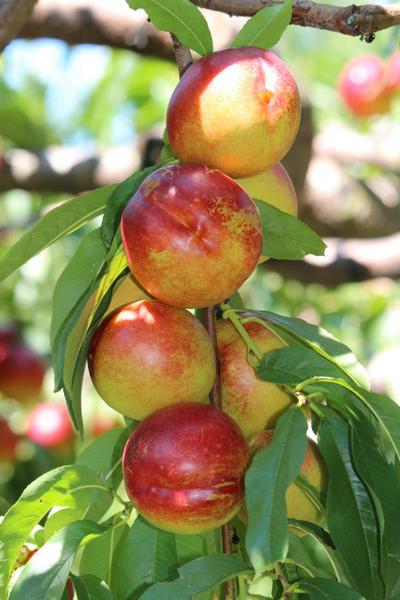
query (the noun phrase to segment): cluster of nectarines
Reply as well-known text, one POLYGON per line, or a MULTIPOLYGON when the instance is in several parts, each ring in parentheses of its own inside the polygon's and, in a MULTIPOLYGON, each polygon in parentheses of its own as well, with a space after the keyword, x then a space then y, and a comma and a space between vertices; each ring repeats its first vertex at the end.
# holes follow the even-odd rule
POLYGON ((376 114, 383 114, 389 112, 394 95, 400 88, 400 52, 396 52, 386 62, 377 55, 362 55, 354 58, 346 64, 339 77, 338 87, 340 95, 345 105, 358 117, 366 117, 376 114))
MULTIPOLYGON (((167 116, 167 129, 170 145, 180 163, 160 168, 147 177, 124 209, 121 224, 123 247, 137 288, 131 288, 131 302, 108 314, 92 339, 88 357, 89 370, 95 386, 104 401, 128 418, 141 420, 126 444, 122 462, 126 492, 139 512, 157 527, 179 533, 197 533, 218 527, 238 512, 244 500, 244 475, 250 460, 249 436, 263 434, 254 447, 260 448, 271 440, 265 429, 273 427, 281 414, 291 405, 291 397, 277 385, 260 380, 247 359, 247 346, 234 326, 226 320, 217 322, 217 349, 202 323, 187 309, 208 307, 225 301, 244 283, 262 258, 262 230, 259 212, 251 197, 267 202, 293 215, 297 211, 296 195, 289 176, 279 162, 292 146, 299 125, 300 103, 296 82, 283 62, 274 53, 252 47, 220 51, 196 61, 183 76, 171 99, 167 116), (213 407, 207 401, 219 369, 223 410, 213 407)), ((261 325, 250 323, 244 327, 262 353, 282 347, 280 340, 261 325)), ((315 510, 303 510, 309 501, 300 490, 288 491, 288 500, 293 506, 289 516, 316 520, 315 510)), ((322 472, 316 450, 310 445, 304 468, 316 486, 320 486, 322 472)))

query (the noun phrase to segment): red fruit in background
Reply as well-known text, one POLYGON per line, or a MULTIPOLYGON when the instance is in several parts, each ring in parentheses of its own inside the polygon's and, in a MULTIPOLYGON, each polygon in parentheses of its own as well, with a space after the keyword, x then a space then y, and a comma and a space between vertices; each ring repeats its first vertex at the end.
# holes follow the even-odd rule
POLYGON ((13 432, 8 423, 4 418, 0 418, 0 462, 14 462, 16 453, 16 448, 20 438, 17 434, 13 432))
POLYGON ((67 579, 66 587, 68 598, 68 600, 73 600, 74 596, 74 588, 71 577, 67 579))
POLYGON ((170 145, 179 159, 183 162, 206 165, 223 171, 232 177, 248 177, 259 173, 280 161, 288 152, 296 136, 300 120, 300 101, 296 82, 285 64, 272 52, 253 47, 226 49, 203 57, 191 66, 180 81, 172 95, 167 114, 167 128, 170 145))
POLYGON ((261 252, 262 236, 259 212, 247 193, 233 180, 220 171, 209 169, 203 166, 182 164, 161 168, 148 176, 126 207, 122 217, 121 230, 125 252, 133 275, 150 294, 169 305, 179 307, 203 307, 218 303, 232 295, 250 275, 255 267, 261 252))
POLYGON ((42 446, 52 449, 56 449, 66 447, 72 442, 74 435, 72 426, 68 412, 65 406, 59 403, 40 403, 32 409, 28 417, 26 436, 31 440, 42 446))
POLYGON ((389 111, 391 100, 391 95, 388 89, 388 73, 387 66, 383 60, 379 57, 374 55, 362 55, 354 58, 345 66, 340 75, 338 86, 339 92, 343 101, 346 105, 356 116, 363 117, 369 116, 375 114, 383 114, 389 111))
POLYGON ((0 392, 8 397, 21 402, 37 400, 41 392, 44 378, 47 367, 43 360, 32 350, 22 343, 5 343, 0 345, 0 392))
POLYGON ((121 423, 115 419, 108 418, 102 417, 94 417, 92 424, 92 434, 95 438, 110 430, 116 428, 121 427, 121 423))
POLYGON ((207 404, 195 403, 180 403, 160 409, 149 416, 134 430, 125 447, 123 458, 123 470, 125 486, 129 497, 139 512, 154 525, 162 529, 176 533, 200 533, 220 526, 231 518, 239 509, 243 499, 244 487, 244 475, 249 459, 249 451, 246 440, 235 422, 225 413, 207 404))
POLYGON ((388 72, 388 84, 387 89, 390 93, 400 89, 400 51, 397 51, 389 58, 387 66, 388 72))
POLYGON ((17 334, 17 330, 14 324, 10 323, 6 323, 0 326, 0 345, 8 344, 16 340, 17 334))

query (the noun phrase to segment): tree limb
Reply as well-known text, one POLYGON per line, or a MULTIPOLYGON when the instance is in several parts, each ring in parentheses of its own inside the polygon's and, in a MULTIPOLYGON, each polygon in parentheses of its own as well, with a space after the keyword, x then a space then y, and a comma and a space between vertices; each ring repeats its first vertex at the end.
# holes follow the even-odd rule
MULTIPOLYGON (((293 0, 292 24, 338 32, 346 35, 367 37, 376 32, 400 24, 400 4, 384 5, 376 5, 370 4, 358 6, 354 5, 343 7, 318 3, 311 0, 293 0)), ((225 12, 231 15, 246 16, 251 16, 263 7, 277 3, 276 0, 190 0, 199 7, 225 12)))
POLYGON ((16 36, 27 19, 33 7, 37 0, 0 0, 0 49, 2 49, 16 36))

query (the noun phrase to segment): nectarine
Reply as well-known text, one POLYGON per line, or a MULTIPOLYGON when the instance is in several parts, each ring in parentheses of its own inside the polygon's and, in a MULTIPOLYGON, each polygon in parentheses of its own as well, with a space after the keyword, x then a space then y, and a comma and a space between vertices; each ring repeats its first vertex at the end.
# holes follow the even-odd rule
POLYGON ((202 166, 184 164, 160 168, 148 176, 126 207, 122 217, 121 230, 125 252, 133 275, 151 295, 171 306, 196 308, 208 306, 222 301, 234 293, 252 272, 256 265, 261 252, 262 236, 259 212, 253 202, 240 185, 220 171, 202 166))
MULTIPOLYGON (((317 524, 321 522, 322 515, 320 511, 310 498, 306 494, 296 483, 292 483, 288 488, 286 492, 286 499, 288 517, 294 519, 307 521, 317 524)), ((319 491, 324 490, 326 485, 326 468, 317 445, 308 439, 305 457, 299 473, 314 487, 319 491)), ((250 451, 252 456, 262 449, 268 446, 272 439, 273 435, 273 430, 266 430, 257 433, 249 439, 250 451)), ((240 516, 246 520, 247 518, 245 511, 241 511, 240 516)), ((295 533, 302 534, 296 527, 295 533)))
POLYGON ((26 434, 27 438, 44 447, 52 449, 63 449, 69 447, 72 442, 74 434, 68 411, 64 404, 54 402, 48 403, 43 402, 34 407, 28 416, 26 434))
POLYGON ((0 344, 0 392, 6 396, 21 402, 37 400, 40 395, 46 370, 46 366, 43 360, 32 350, 27 346, 22 343, 0 344))
POLYGON ((125 486, 129 497, 139 512, 155 526, 171 532, 188 534, 199 533, 219 527, 226 522, 238 511, 243 499, 244 475, 249 459, 249 451, 246 441, 235 422, 225 413, 207 404, 195 403, 179 403, 160 409, 149 416, 134 430, 125 447, 123 458, 123 470, 125 486))
MULTIPOLYGON (((246 436, 274 425, 279 417, 291 405, 291 397, 276 384, 259 379, 254 368, 247 362, 247 347, 244 341, 233 325, 228 320, 219 320, 217 324, 217 335, 220 369, 222 400, 222 407, 239 425, 246 436)), ((258 323, 248 323, 243 326, 261 352, 266 353, 283 347, 282 342, 271 332, 258 323)))
POLYGON ((105 402, 123 415, 136 419, 141 419, 160 407, 177 402, 188 401, 202 401, 207 397, 213 384, 216 370, 215 354, 209 335, 201 323, 187 311, 169 306, 154 300, 143 300, 123 307, 110 315, 102 324, 92 340, 88 358, 89 369, 96 389, 105 402))
POLYGON ((391 94, 387 91, 388 80, 387 66, 379 56, 371 55, 362 55, 354 58, 346 64, 340 75, 338 85, 339 92, 344 103, 356 116, 365 117, 376 114, 383 114, 389 111, 391 100, 391 94))
MULTIPOLYGON (((263 201, 272 205, 284 212, 297 217, 298 206, 296 193, 291 179, 286 170, 280 162, 260 174, 255 176, 236 180, 241 185, 251 198, 263 201)), ((259 263, 263 262, 269 258, 265 256, 260 256, 259 263)))
POLYGON ((167 115, 167 128, 170 144, 177 157, 184 162, 201 164, 220 169, 232 177, 246 177, 257 174, 281 160, 291 147, 298 130, 300 119, 300 101, 296 82, 286 66, 273 52, 253 47, 226 49, 203 57, 191 66, 180 81, 171 98, 167 115))

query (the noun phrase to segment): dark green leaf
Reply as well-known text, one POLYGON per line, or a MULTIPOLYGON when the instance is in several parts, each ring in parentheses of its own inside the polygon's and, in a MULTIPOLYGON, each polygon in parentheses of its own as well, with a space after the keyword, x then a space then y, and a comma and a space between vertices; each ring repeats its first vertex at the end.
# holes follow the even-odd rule
POLYGON ((248 565, 235 556, 229 555, 218 555, 199 558, 194 560, 179 568, 179 572, 180 578, 170 583, 157 583, 150 588, 140 596, 140 600, 193 600, 198 594, 211 590, 223 582, 240 574, 250 573, 248 565))
POLYGON ((334 573, 329 563, 321 565, 315 558, 315 553, 310 552, 310 551, 302 537, 290 531, 289 534, 289 548, 287 558, 287 560, 293 561, 298 567, 303 568, 300 575, 304 576, 304 571, 311 572, 314 576, 329 577, 334 577, 334 573))
POLYGON ((307 225, 298 219, 263 201, 254 200, 260 212, 263 235, 263 243, 262 254, 273 258, 293 260, 304 258, 307 254, 324 255, 326 246, 317 234, 307 225))
POLYGON ((344 559, 350 579, 353 583, 355 588, 369 600, 378 600, 383 598, 383 585, 380 577, 379 550, 379 533, 373 505, 365 487, 354 469, 350 452, 350 426, 345 422, 333 417, 324 418, 319 428, 318 434, 320 450, 327 465, 329 474, 326 514, 329 532, 338 551, 344 559))
POLYGON ((306 433, 307 423, 300 409, 294 408, 284 413, 278 421, 271 443, 265 448, 257 453, 251 465, 246 474, 246 506, 249 520, 246 538, 246 549, 256 573, 262 572, 270 564, 285 557, 288 547, 288 524, 285 497, 287 488, 295 480, 303 461, 306 448, 306 433))
POLYGON ((286 0, 282 3, 274 6, 268 6, 256 12, 254 16, 246 22, 233 42, 232 47, 236 48, 246 46, 254 46, 265 49, 271 48, 278 42, 290 22, 292 13, 292 4, 291 0, 286 0))
POLYGON ((213 52, 213 46, 211 34, 206 20, 200 11, 188 0, 127 0, 129 5, 134 9, 143 8, 147 13, 156 28, 161 31, 167 31, 173 33, 183 45, 188 47, 203 55, 213 52))
MULTIPOLYGON (((88 542, 80 555, 79 568, 80 575, 94 575, 100 579, 107 581, 111 586, 112 563, 118 544, 126 537, 126 532, 129 528, 127 524, 120 520, 115 515, 115 519, 110 519, 110 526, 105 532, 88 542)), ((122 508, 119 504, 114 510, 119 510, 122 508)))
POLYGON ((90 220, 103 213, 108 199, 116 186, 112 185, 89 192, 67 202, 47 213, 24 234, 10 249, 0 261, 0 282, 30 259, 49 246, 63 237, 82 226, 90 220))
POLYGON ((10 509, 0 525, 0 597, 4 599, 9 578, 22 546, 32 530, 51 509, 56 506, 73 508, 86 507, 97 500, 101 494, 109 494, 108 488, 98 479, 95 473, 86 467, 70 466, 65 466, 46 473, 27 487, 20 498, 10 509))
POLYGON ((309 348, 296 346, 279 349, 265 354, 257 368, 257 373, 260 378, 267 381, 296 385, 311 377, 316 376, 339 377, 343 376, 343 372, 331 362, 309 348))
POLYGON ((114 555, 112 570, 112 583, 111 587, 115 600, 136 600, 151 585, 161 581, 170 581, 176 577, 178 565, 174 535, 157 529, 139 516, 125 535, 121 539, 114 555))
POLYGON ((331 579, 326 579, 315 577, 316 578, 299 580, 298 582, 302 590, 306 591, 310 600, 366 600, 362 595, 348 587, 331 579))
POLYGON ((111 194, 106 206, 101 229, 101 236, 103 241, 107 248, 111 247, 112 242, 119 227, 123 211, 126 205, 141 184, 148 175, 159 168, 162 165, 158 164, 147 168, 142 171, 134 173, 121 183, 114 187, 113 193, 111 194))
POLYGON ((256 311, 254 314, 258 315, 288 333, 303 344, 310 347, 323 356, 338 366, 342 371, 350 376, 354 382, 365 388, 369 388, 368 379, 365 370, 360 364, 354 354, 346 345, 339 341, 330 333, 319 326, 312 325, 301 319, 288 317, 269 312, 256 311))
POLYGON ((93 521, 83 520, 68 525, 53 535, 38 551, 30 560, 24 568, 12 589, 9 600, 44 600, 60 600, 64 591, 66 583, 76 552, 81 544, 94 535, 99 535, 105 529, 93 521))
POLYGON ((86 575, 78 576, 72 575, 73 583, 78 600, 114 600, 110 589, 105 583, 95 576, 91 575, 86 575))
MULTIPOLYGON (((126 428, 117 428, 108 431, 99 436, 83 449, 77 458, 75 464, 89 468, 96 472, 100 477, 105 478, 110 472, 114 466, 113 459, 113 455, 114 449, 118 443, 121 435, 123 432, 125 438, 126 428)), ((122 455, 122 447, 120 455, 122 455)))

